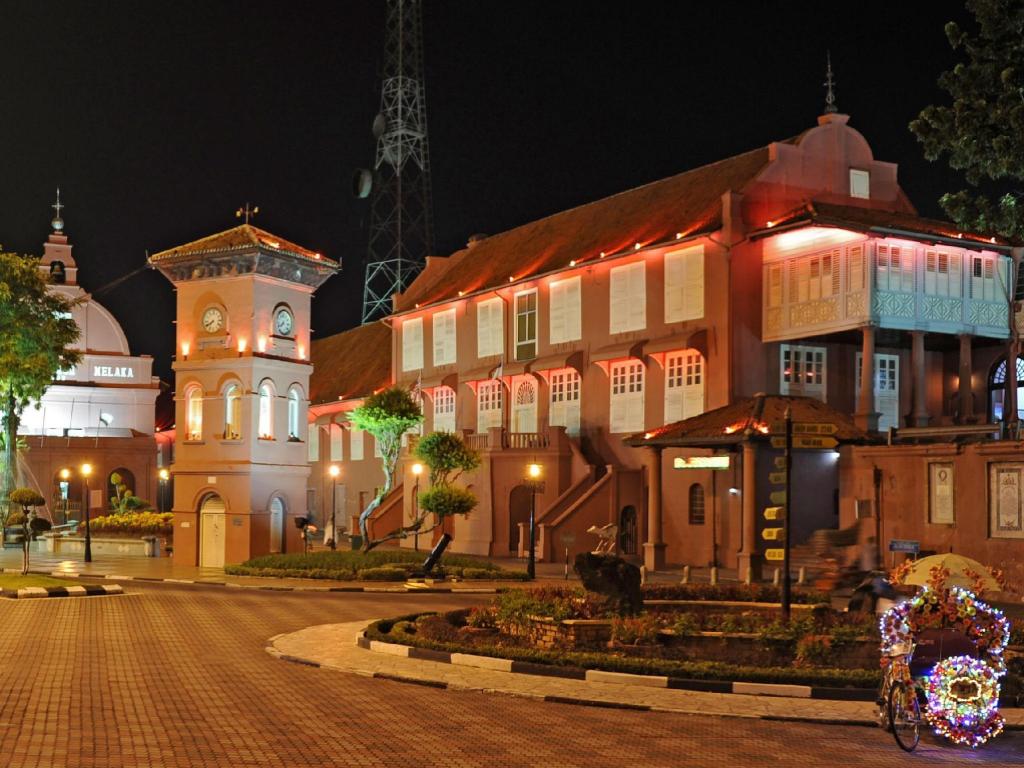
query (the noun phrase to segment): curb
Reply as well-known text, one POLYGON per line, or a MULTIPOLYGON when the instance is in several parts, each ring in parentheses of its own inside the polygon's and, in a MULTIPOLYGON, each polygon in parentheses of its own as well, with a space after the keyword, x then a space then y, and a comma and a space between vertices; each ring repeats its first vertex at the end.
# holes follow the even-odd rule
POLYGON ((13 596, 17 599, 40 598, 79 597, 124 594, 121 585, 97 585, 77 586, 65 587, 30 587, 20 588, 13 596))

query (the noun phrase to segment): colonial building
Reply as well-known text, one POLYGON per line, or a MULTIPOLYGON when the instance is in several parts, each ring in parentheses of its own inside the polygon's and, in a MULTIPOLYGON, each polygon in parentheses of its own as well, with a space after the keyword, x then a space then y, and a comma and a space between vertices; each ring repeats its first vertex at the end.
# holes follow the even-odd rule
POLYGON ((248 224, 152 255, 150 262, 175 285, 177 298, 176 343, 176 439, 174 467, 175 560, 185 564, 218 567, 265 553, 302 550, 301 536, 293 518, 307 515, 308 462, 306 418, 309 388, 310 302, 313 291, 337 270, 337 262, 248 224))
MULTIPOLYGON (((481 500, 479 511, 453 524, 455 550, 494 555, 521 555, 532 494, 523 480, 527 462, 542 462, 547 482, 538 499, 538 556, 549 560, 593 547, 589 526, 615 523, 620 551, 658 569, 666 562, 739 567, 758 565, 763 551, 753 516, 760 514, 754 467, 745 465, 741 439, 700 444, 657 439, 664 424, 684 423, 673 435, 686 437, 686 419, 729 405, 749 409, 757 393, 812 397, 844 424, 843 440, 863 443, 884 432, 963 425, 980 434, 999 429, 975 424, 1017 413, 1016 367, 1006 368, 1015 253, 1007 242, 920 217, 898 183, 897 165, 876 159, 869 144, 844 115, 830 110, 802 134, 495 235, 473 237, 464 249, 445 258, 433 258, 405 294, 396 297, 391 318, 391 381, 424 394, 425 430, 460 430, 485 456, 481 469, 468 481, 481 500), (677 458, 717 452, 730 456, 729 470, 674 469, 677 458)), ((814 523, 827 528, 877 513, 861 475, 880 448, 849 448, 806 459, 818 497, 814 523)), ((408 515, 412 479, 407 470, 402 494, 408 515)), ((989 537, 984 527, 965 537, 989 537)))
POLYGON ((115 472, 134 493, 155 503, 158 491, 157 463, 158 453, 154 436, 155 402, 160 390, 159 380, 152 375, 152 357, 132 355, 126 337, 113 314, 78 285, 78 268, 60 212, 63 207, 57 198, 56 211, 38 268, 45 273, 53 291, 74 302, 71 312, 81 334, 73 346, 83 354, 79 365, 59 373, 40 401, 24 411, 19 429, 29 448, 23 455, 33 481, 49 502, 49 512, 56 523, 70 518, 80 520, 84 489, 79 470, 84 463, 94 468, 89 487, 102 491, 101 509, 106 509, 106 500, 115 494, 109 478, 115 472))

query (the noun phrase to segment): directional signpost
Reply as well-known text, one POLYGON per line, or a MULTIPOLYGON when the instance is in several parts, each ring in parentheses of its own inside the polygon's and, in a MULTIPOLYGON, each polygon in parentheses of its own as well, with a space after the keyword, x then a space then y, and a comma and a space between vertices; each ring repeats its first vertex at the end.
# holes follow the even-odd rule
POLYGON ((765 556, 766 560, 776 562, 785 560, 785 550, 782 548, 765 549, 765 556))
MULTIPOLYGON (((799 435, 792 436, 792 447, 796 449, 835 449, 838 445, 838 441, 833 437, 822 437, 799 435)), ((772 448, 786 448, 786 437, 771 437, 772 448)))

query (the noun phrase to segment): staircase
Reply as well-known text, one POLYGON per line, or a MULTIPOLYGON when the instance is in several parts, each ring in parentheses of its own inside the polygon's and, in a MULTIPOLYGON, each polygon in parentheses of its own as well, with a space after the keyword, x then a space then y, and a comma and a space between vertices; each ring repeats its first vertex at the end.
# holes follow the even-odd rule
POLYGON ((367 528, 371 538, 376 539, 395 531, 403 525, 404 493, 404 485, 400 482, 383 498, 380 504, 367 521, 367 528))

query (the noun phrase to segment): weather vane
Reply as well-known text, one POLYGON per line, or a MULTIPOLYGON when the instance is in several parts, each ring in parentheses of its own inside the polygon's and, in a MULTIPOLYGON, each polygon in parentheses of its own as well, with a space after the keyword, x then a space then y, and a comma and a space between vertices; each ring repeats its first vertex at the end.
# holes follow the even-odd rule
POLYGON ((60 191, 58 186, 56 194, 56 202, 51 207, 55 210, 55 215, 51 223, 54 231, 58 233, 62 231, 64 224, 60 212, 63 207, 60 201, 60 191))
POLYGON ((236 212, 236 218, 242 218, 244 215, 245 224, 249 224, 251 218, 253 218, 259 211, 259 206, 251 207, 247 201, 244 207, 238 208, 236 212))
POLYGON ((830 51, 827 51, 827 69, 825 85, 827 89, 826 94, 826 100, 825 113, 829 114, 838 112, 834 90, 835 81, 833 71, 831 66, 830 51))

